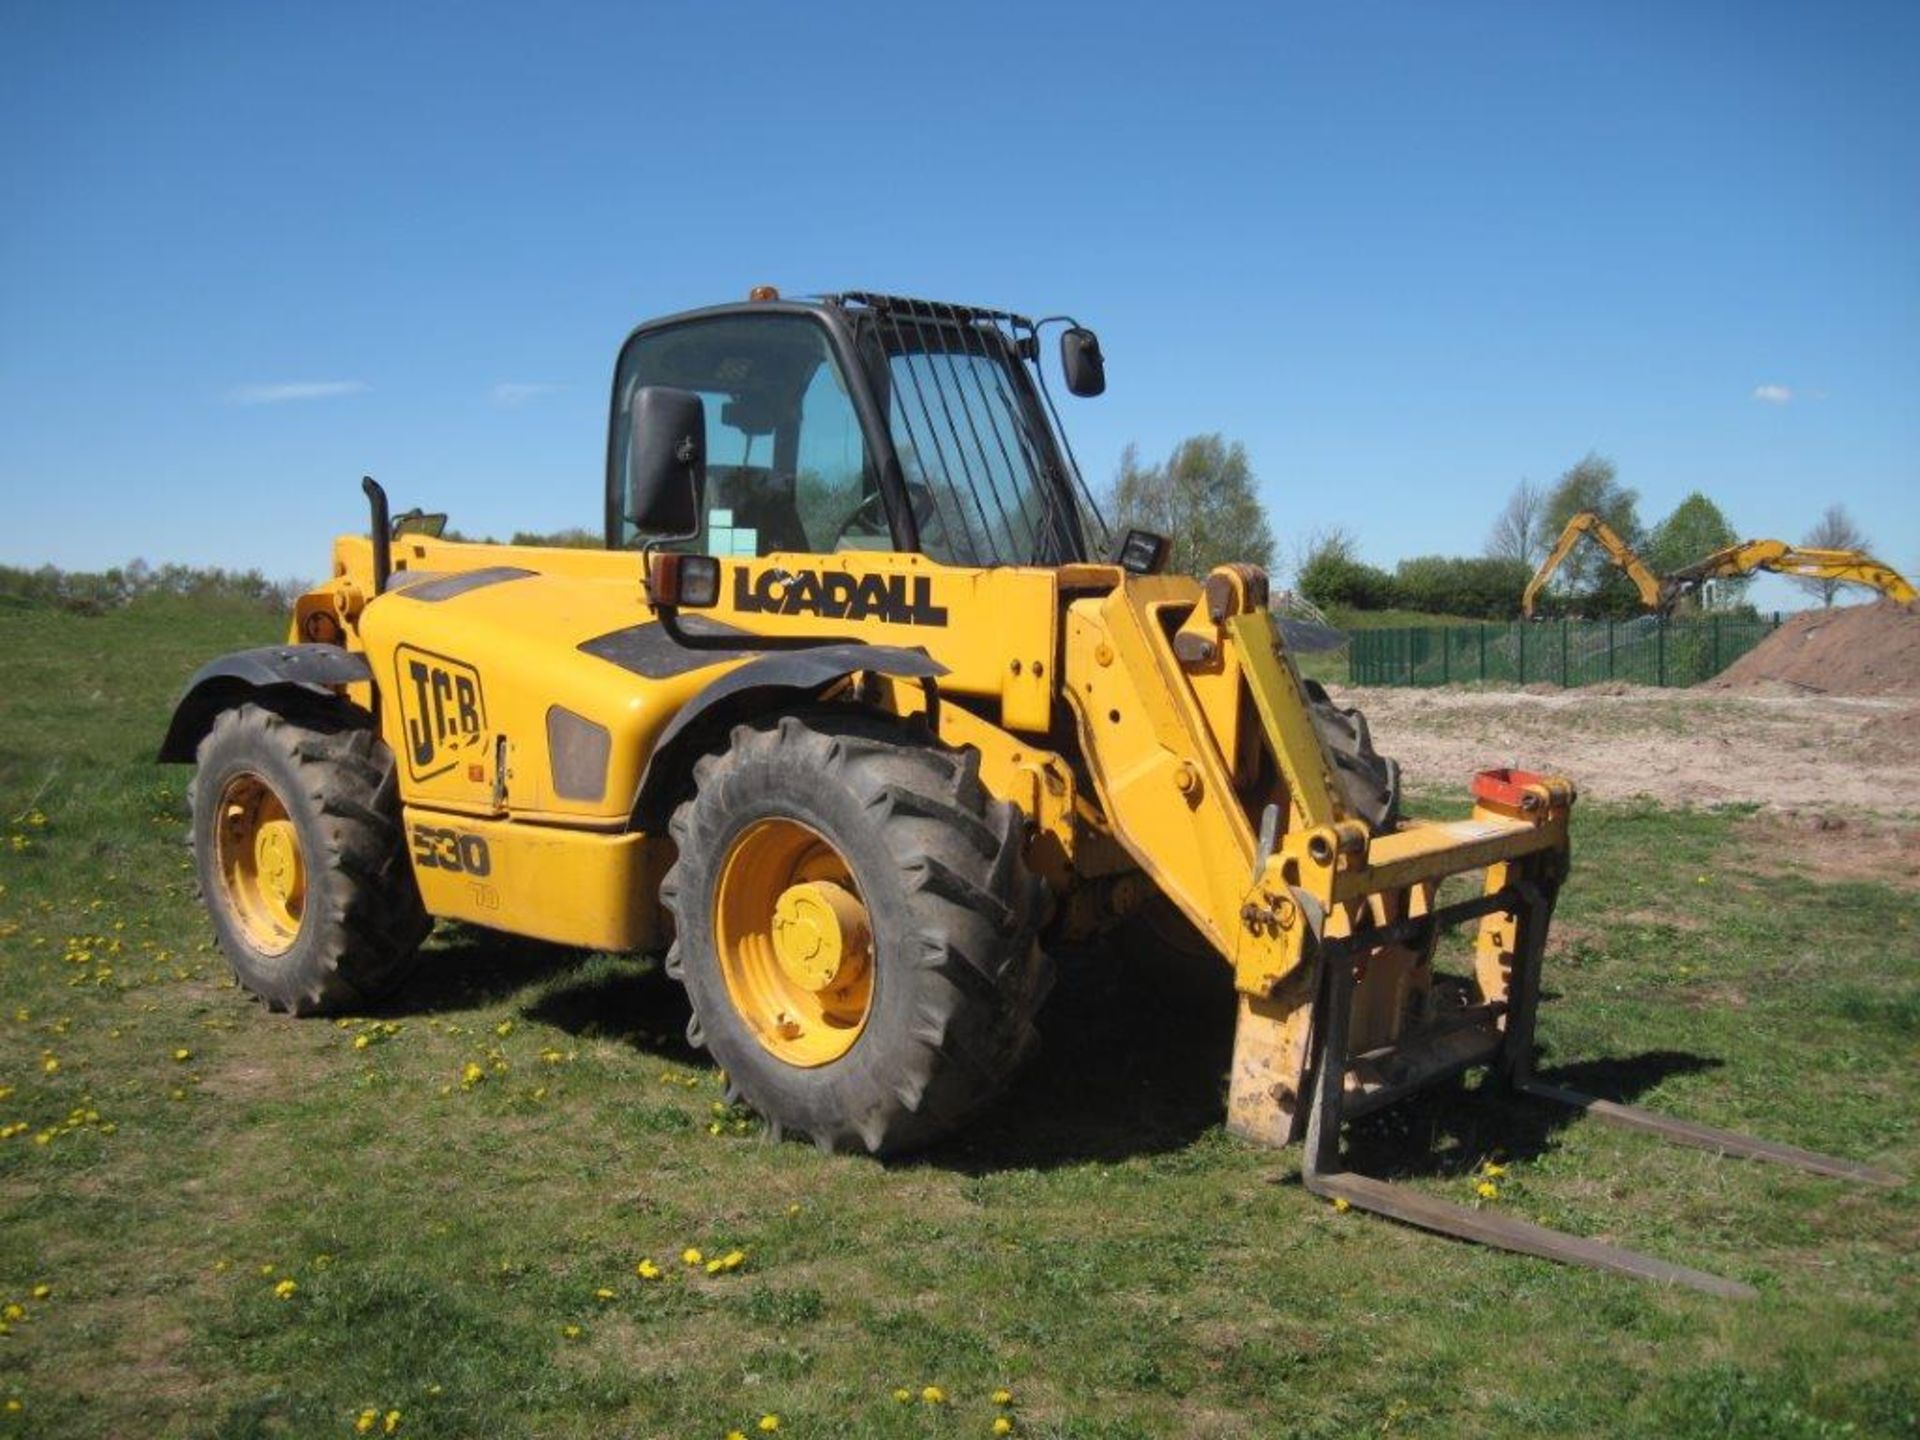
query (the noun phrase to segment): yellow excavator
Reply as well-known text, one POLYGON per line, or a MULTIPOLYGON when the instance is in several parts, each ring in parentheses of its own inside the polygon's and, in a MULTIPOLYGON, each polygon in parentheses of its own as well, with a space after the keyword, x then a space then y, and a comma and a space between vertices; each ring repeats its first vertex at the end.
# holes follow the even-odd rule
POLYGON ((1916 600, 1916 588, 1891 567, 1858 550, 1802 547, 1771 539, 1750 540, 1715 551, 1703 559, 1663 577, 1655 574, 1632 548, 1599 514, 1584 510, 1572 517, 1525 589, 1522 604, 1523 617, 1532 618, 1537 597, 1583 536, 1590 536, 1634 584, 1647 610, 1662 615, 1670 614, 1681 599, 1708 580, 1744 577, 1762 571, 1806 578, 1839 581, 1869 587, 1904 605, 1916 600))

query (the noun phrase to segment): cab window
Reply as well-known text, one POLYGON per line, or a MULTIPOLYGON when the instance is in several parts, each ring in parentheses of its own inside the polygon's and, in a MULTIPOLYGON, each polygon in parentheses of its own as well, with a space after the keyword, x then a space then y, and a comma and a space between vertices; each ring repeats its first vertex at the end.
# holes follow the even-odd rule
MULTIPOLYGON (((640 386, 665 385, 698 393, 706 409, 708 478, 697 535, 680 548, 721 556, 761 556, 783 551, 830 553, 841 549, 891 549, 888 520, 855 408, 822 325, 802 315, 765 314, 692 321, 639 336, 624 350, 617 378, 613 436, 624 451, 630 400, 640 386)), ((635 543, 633 528, 622 520, 621 544, 635 543)), ((614 474, 624 473, 624 454, 616 452, 614 474)))

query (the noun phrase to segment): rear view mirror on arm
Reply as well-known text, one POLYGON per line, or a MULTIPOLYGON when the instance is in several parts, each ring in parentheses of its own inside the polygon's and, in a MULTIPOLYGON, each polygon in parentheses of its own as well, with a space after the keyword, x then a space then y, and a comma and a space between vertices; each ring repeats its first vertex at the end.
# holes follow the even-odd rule
POLYGON ((1069 392, 1078 397, 1093 397, 1102 394, 1105 388, 1104 362, 1096 333, 1083 327, 1074 326, 1062 332, 1060 343, 1062 368, 1069 392))
POLYGON ((698 532, 698 509, 706 478, 704 401, 692 392, 659 385, 636 389, 631 404, 625 478, 626 517, 642 535, 664 540, 687 539, 698 532))

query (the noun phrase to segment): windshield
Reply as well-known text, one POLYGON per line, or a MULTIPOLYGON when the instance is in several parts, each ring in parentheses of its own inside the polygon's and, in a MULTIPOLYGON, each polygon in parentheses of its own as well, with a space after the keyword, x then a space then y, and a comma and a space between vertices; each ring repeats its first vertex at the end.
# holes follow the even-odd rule
POLYGON ((925 554, 951 564, 1063 564, 1081 554, 1078 519, 1053 456, 1051 436, 1010 337, 999 325, 963 309, 926 302, 896 302, 863 312, 863 351, 876 375, 925 554))

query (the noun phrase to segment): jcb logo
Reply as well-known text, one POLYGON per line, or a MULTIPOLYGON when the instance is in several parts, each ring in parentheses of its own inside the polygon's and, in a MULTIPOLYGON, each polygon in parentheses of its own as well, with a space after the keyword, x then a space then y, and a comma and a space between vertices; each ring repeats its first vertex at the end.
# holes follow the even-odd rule
POLYGON ((486 722, 479 673, 466 663, 401 645, 396 652, 397 683, 409 773, 414 781, 423 781, 446 772, 460 762, 463 751, 478 750, 483 745, 486 722))

